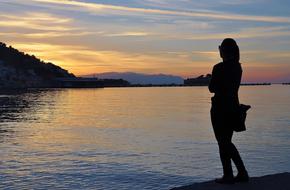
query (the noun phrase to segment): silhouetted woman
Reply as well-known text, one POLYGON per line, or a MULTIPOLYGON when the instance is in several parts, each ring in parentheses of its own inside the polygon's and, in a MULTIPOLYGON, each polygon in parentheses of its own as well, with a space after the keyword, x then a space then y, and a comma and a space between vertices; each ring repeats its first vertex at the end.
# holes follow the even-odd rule
POLYGON ((212 98, 211 119, 216 139, 218 143, 220 156, 223 168, 223 177, 215 180, 217 183, 230 184, 237 182, 246 182, 250 179, 238 151, 232 142, 233 130, 233 126, 236 123, 235 118, 239 105, 238 92, 241 80, 242 72, 241 64, 239 62, 240 58, 239 47, 233 39, 228 38, 223 40, 222 44, 219 47, 220 55, 223 60, 222 62, 215 65, 212 72, 212 78, 209 85, 210 92, 215 94, 212 98), (232 159, 238 169, 238 173, 234 178, 231 162, 232 159))

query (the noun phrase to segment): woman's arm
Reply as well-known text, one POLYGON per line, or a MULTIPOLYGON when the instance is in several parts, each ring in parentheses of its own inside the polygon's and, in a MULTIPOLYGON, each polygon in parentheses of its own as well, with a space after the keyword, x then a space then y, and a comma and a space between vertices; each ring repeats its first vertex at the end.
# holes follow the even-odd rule
POLYGON ((215 93, 217 90, 217 71, 216 66, 213 67, 212 76, 208 87, 210 92, 213 93, 215 93))

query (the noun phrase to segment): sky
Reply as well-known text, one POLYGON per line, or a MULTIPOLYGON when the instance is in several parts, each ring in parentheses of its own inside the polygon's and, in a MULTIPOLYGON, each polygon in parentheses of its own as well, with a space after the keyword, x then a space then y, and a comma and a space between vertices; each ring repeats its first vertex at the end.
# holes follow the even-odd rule
POLYGON ((240 48, 244 82, 290 82, 290 1, 282 0, 134 0, 0 0, 0 41, 40 58, 45 61, 53 63, 62 67, 79 76, 93 73, 112 72, 136 72, 152 74, 164 73, 185 77, 194 77, 211 72, 213 65, 221 61, 218 52, 218 46, 224 38, 235 38, 240 48))

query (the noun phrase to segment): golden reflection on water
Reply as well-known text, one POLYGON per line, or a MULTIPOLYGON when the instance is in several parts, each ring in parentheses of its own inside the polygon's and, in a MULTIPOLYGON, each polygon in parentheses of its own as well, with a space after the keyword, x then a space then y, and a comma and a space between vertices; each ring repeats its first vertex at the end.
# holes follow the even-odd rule
MULTIPOLYGON (((192 137, 195 130, 189 133, 183 125, 190 126, 195 118, 201 117, 209 111, 209 95, 205 88, 178 88, 179 93, 175 93, 176 88, 149 88, 145 89, 139 88, 133 89, 119 88, 105 89, 59 90, 46 92, 42 94, 36 103, 33 114, 37 116, 37 121, 32 121, 25 128, 22 141, 21 143, 32 149, 40 147, 42 149, 46 147, 50 150, 55 146, 46 146, 44 144, 60 144, 63 146, 56 146, 55 149, 69 148, 76 149, 85 144, 90 146, 91 148, 100 146, 115 150, 130 149, 134 149, 135 144, 130 142, 130 139, 138 140, 133 132, 130 136, 123 136, 119 132, 133 128, 139 129, 142 133, 139 139, 162 138, 168 132, 177 136, 192 137), (188 98, 195 98, 195 106, 188 102, 188 98), (207 105, 204 107, 198 107, 202 104, 207 105), (195 92, 203 92, 198 94, 195 92), (38 105, 37 102, 42 102, 38 105)), ((211 131, 207 128, 203 128, 206 137, 212 136, 211 131)), ((207 118, 200 121, 208 123, 208 115, 207 118)), ((154 147, 149 148, 154 150, 154 147)))

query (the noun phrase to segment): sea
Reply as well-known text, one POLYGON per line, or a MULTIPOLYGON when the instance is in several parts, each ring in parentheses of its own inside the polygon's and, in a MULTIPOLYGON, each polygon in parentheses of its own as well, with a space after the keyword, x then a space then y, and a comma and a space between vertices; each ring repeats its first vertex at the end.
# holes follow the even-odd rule
MULTIPOLYGON (((218 149, 211 125, 209 114, 211 104, 210 99, 212 95, 208 91, 207 87, 145 87, 141 88, 110 88, 88 89, 32 89, 24 91, 0 91, 0 189, 60 189, 133 190, 168 190, 175 187, 213 179, 222 175, 222 169, 219 157, 218 149)), ((248 112, 246 123, 247 131, 234 134, 233 140, 238 148, 251 177, 290 171, 290 85, 272 85, 270 86, 241 86, 240 91, 240 102, 253 106, 248 112)))

